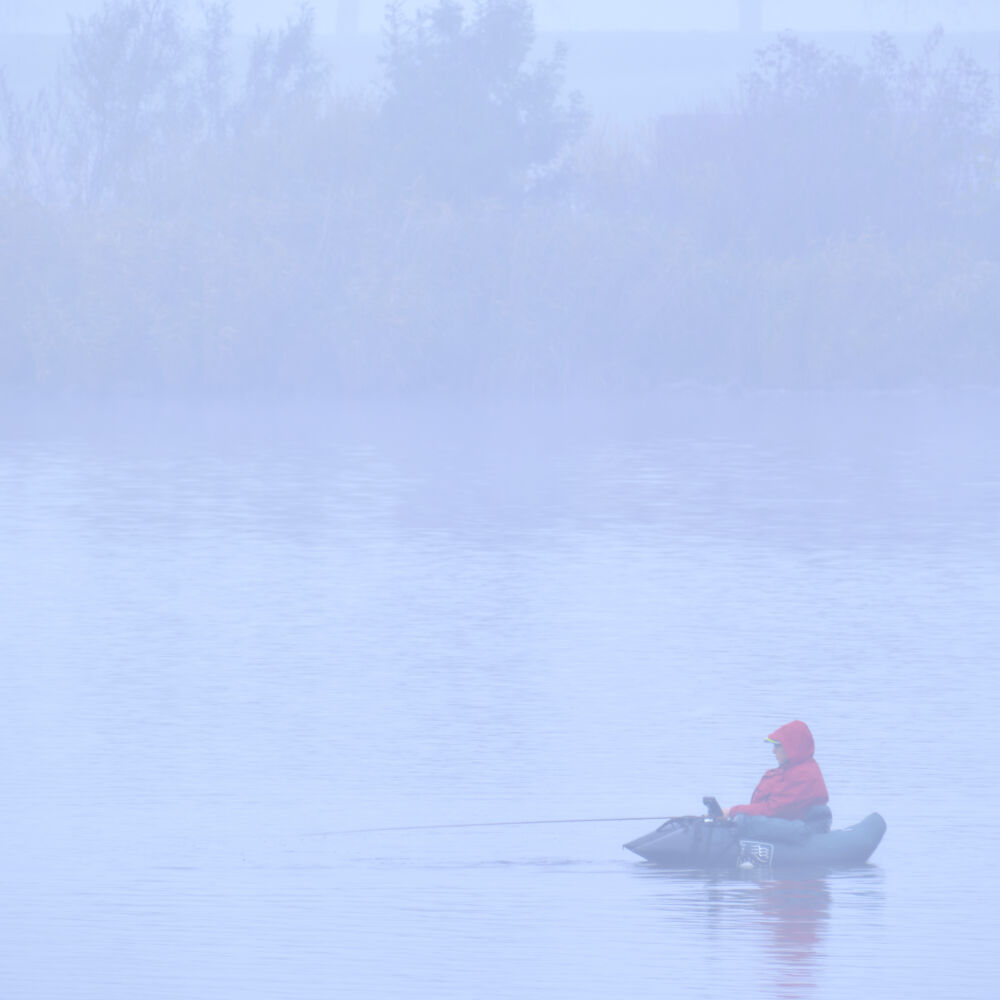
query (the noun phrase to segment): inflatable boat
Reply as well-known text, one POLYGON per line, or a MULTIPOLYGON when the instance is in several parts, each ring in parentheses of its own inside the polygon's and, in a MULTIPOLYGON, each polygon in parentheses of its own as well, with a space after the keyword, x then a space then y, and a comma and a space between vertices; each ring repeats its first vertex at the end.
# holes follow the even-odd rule
POLYGON ((625 844, 626 848, 650 862, 669 867, 706 869, 779 867, 788 868, 823 868, 861 865, 868 860, 879 844, 886 830, 886 823, 878 813, 873 813, 851 827, 824 832, 813 832, 801 822, 767 820, 748 823, 715 817, 686 816, 669 819, 654 831, 625 844))

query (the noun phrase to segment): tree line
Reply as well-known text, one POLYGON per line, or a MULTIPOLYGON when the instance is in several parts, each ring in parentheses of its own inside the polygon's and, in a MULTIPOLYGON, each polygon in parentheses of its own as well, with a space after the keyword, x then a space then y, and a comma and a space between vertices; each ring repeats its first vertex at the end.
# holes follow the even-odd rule
POLYGON ((643 129, 617 132, 589 121, 582 96, 565 93, 565 51, 538 54, 529 0, 440 0, 407 16, 399 2, 387 7, 379 92, 349 96, 332 91, 309 7, 241 49, 226 4, 208 4, 193 19, 173 0, 111 0, 88 18, 74 20, 58 83, 24 102, 0 84, 0 282, 4 286, 0 362, 7 384, 124 391, 310 387, 319 391, 653 391, 682 380, 788 384, 877 384, 996 380, 998 359, 993 326, 1000 304, 997 79, 933 34, 916 56, 905 56, 891 37, 877 36, 864 59, 850 59, 789 35, 765 45, 726 106, 663 116, 643 129))

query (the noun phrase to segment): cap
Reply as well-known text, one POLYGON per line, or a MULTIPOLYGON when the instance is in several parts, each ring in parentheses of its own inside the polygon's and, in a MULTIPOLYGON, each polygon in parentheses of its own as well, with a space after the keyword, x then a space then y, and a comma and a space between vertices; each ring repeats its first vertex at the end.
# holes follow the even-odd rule
POLYGON ((768 736, 764 741, 776 745, 781 745, 781 741, 774 739, 768 736))

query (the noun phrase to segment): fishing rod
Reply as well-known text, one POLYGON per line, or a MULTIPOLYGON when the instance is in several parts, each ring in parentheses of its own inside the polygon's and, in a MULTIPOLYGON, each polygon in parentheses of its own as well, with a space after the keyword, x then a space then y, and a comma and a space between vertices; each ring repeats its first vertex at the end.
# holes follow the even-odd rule
POLYGON ((610 817, 526 820, 522 821, 503 821, 399 826, 352 829, 320 832, 312 835, 321 836, 355 833, 392 832, 493 827, 533 825, 565 824, 663 820, 664 816, 630 816, 628 817, 610 817))
MULTIPOLYGON (((395 832, 427 830, 477 828, 511 826, 590 823, 645 821, 661 821, 670 817, 654 816, 603 817, 545 819, 514 821, 502 821, 399 826, 352 829, 335 831, 326 831, 314 834, 314 836, 325 836, 339 834, 381 832, 395 832)), ((714 797, 706 796, 702 800, 708 811, 708 817, 712 819, 723 819, 723 811, 714 797)))

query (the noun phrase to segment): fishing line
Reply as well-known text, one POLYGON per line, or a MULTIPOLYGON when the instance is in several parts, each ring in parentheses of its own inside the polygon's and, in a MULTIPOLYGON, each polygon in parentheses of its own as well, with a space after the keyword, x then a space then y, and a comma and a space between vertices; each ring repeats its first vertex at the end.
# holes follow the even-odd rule
POLYGON ((509 821, 416 825, 352 829, 328 831, 311 834, 311 836, 325 836, 342 834, 450 829, 532 825, 564 824, 662 820, 664 816, 630 816, 628 817, 611 817, 509 821))

